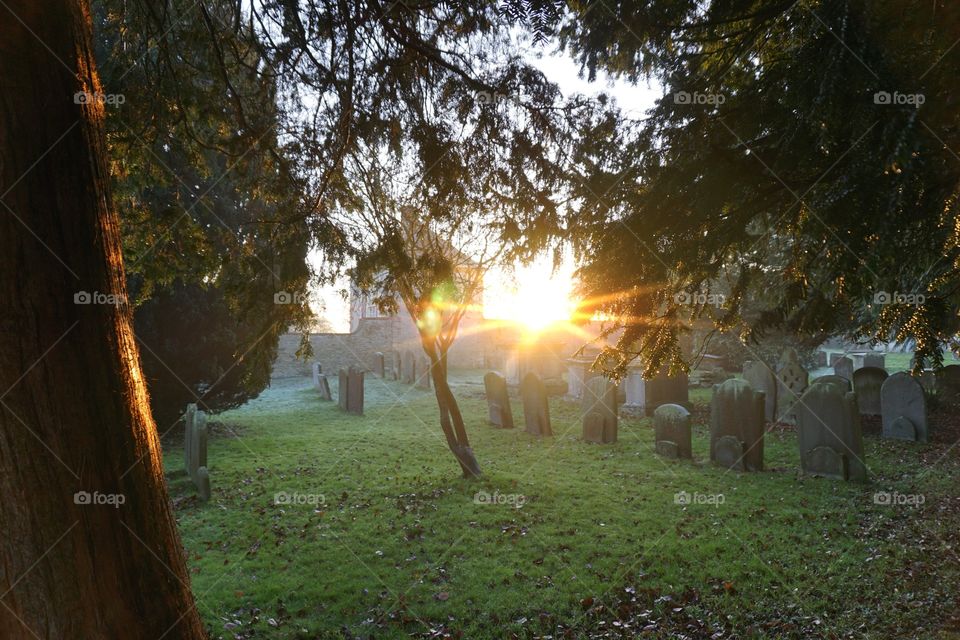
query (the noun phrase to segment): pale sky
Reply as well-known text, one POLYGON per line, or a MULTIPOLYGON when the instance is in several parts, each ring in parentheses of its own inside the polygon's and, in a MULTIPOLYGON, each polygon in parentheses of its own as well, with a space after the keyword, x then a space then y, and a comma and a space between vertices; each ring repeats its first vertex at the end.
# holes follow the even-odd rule
MULTIPOLYGON (((499 272, 489 274, 485 284, 485 316, 493 318, 510 317, 510 309, 516 306, 532 309, 536 306, 561 307, 571 290, 570 276, 573 270, 573 261, 568 259, 554 276, 550 277, 551 263, 547 257, 530 265, 517 268, 514 274, 499 272), (524 282, 536 282, 535 296, 532 289, 524 292, 524 282)), ((654 84, 633 85, 622 81, 610 82, 608 78, 598 72, 598 79, 592 83, 580 77, 578 64, 566 55, 547 53, 542 48, 529 52, 528 60, 559 86, 564 95, 579 93, 591 96, 606 91, 624 111, 634 118, 641 118, 662 94, 662 88, 654 84)), ((349 332, 349 303, 339 295, 339 290, 347 287, 345 280, 336 285, 318 288, 311 293, 311 305, 316 313, 329 321, 334 331, 349 332)), ((319 262, 319 256, 313 254, 307 258, 315 264, 319 262)))

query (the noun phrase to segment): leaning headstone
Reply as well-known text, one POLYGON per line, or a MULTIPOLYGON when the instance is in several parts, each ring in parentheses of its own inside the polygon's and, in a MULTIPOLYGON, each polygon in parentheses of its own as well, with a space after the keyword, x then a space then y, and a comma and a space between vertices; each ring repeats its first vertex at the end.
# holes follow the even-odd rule
POLYGON ((338 373, 338 406, 340 410, 347 411, 348 403, 348 398, 349 376, 347 370, 341 368, 338 373))
POLYGON ((423 389, 431 389, 431 361, 424 355, 419 358, 416 367, 416 374, 415 387, 423 389))
POLYGON ((583 396, 581 405, 583 416, 583 437, 585 441, 601 444, 608 444, 616 442, 618 427, 617 396, 617 386, 610 380, 604 376, 594 376, 587 381, 583 388, 583 396))
POLYGON ((833 367, 834 371, 834 374, 845 378, 852 381, 854 369, 854 361, 850 358, 845 356, 836 360, 833 367))
POLYGON ((348 371, 347 399, 346 412, 356 415, 363 415, 364 405, 364 371, 355 367, 351 367, 348 371))
POLYGON ((415 381, 416 370, 415 357, 413 351, 407 350, 403 352, 401 359, 401 382, 408 384, 413 384, 415 381))
POLYGON ((942 403, 953 404, 960 402, 960 365, 949 365, 941 369, 936 375, 937 383, 936 385, 938 398, 942 403))
POLYGON ((525 375, 520 384, 520 392, 523 408, 526 431, 534 435, 543 436, 552 436, 549 412, 548 397, 545 387, 539 376, 535 372, 530 372, 525 375))
POLYGON ((494 372, 488 372, 484 377, 484 384, 488 406, 488 418, 490 423, 500 428, 513 429, 514 425, 506 380, 501 374, 494 372))
POLYGON ((831 384, 838 385, 846 391, 853 391, 853 385, 851 380, 844 377, 831 374, 831 375, 820 376, 812 381, 810 385, 817 384, 831 384))
POLYGON ((750 471, 761 471, 763 467, 764 410, 765 400, 763 392, 754 391, 745 380, 731 379, 719 385, 715 385, 711 405, 711 416, 710 420, 711 434, 710 456, 712 461, 719 466, 731 469, 750 471))
POLYGON ((926 401, 922 386, 915 378, 904 372, 891 374, 881 385, 881 409, 883 437, 924 442, 928 442, 928 427, 926 411, 926 401))
POLYGON ((318 390, 320 389, 320 380, 323 376, 322 373, 322 365, 318 362, 314 362, 312 365, 312 375, 314 388, 318 390))
POLYGON ((384 353, 380 352, 375 352, 373 359, 373 374, 381 378, 385 378, 385 357, 384 353))
POLYGON ((655 444, 656 453, 663 457, 692 459, 692 442, 690 413, 684 407, 674 404, 665 404, 657 408, 654 412, 655 444))
POLYGON ((884 369, 885 367, 885 354, 879 353, 871 353, 864 356, 863 363, 864 368, 869 367, 874 367, 884 369))
POLYGON ((881 386, 888 376, 885 369, 870 366, 866 366, 853 372, 853 386, 860 415, 881 415, 880 392, 881 386))
POLYGON ((864 458, 860 418, 855 394, 845 390, 840 384, 812 384, 802 397, 796 408, 801 464, 803 473, 846 480, 866 480, 867 474, 864 458))
POLYGON ((777 379, 775 374, 767 364, 761 361, 745 361, 743 365, 743 377, 751 386, 755 390, 764 392, 765 396, 765 419, 770 422, 776 421, 776 399, 777 379))
POLYGON ((332 396, 329 381, 326 376, 321 376, 319 380, 318 391, 321 400, 329 401, 332 400, 332 396))
POLYGON ((781 357, 777 371, 778 385, 776 394, 777 420, 793 420, 792 407, 807 388, 809 378, 808 373, 799 362, 796 350, 792 348, 786 348, 781 357))

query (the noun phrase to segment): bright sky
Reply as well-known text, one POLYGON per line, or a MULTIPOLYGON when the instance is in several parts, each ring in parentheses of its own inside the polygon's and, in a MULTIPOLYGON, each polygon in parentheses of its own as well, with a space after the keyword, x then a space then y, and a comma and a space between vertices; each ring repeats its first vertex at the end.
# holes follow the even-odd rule
MULTIPOLYGON (((484 317, 514 319, 535 325, 569 317, 574 306, 570 299, 572 286, 573 261, 569 257, 554 274, 551 261, 546 256, 530 265, 516 267, 513 273, 496 272, 489 274, 485 282, 484 317)), ((662 89, 655 84, 634 86, 622 81, 611 82, 599 73, 596 81, 591 83, 580 77, 578 64, 569 57, 545 52, 541 49, 532 51, 528 55, 529 61, 560 87, 565 95, 580 93, 591 96, 604 91, 614 98, 619 106, 632 117, 641 118, 662 94, 662 89)), ((349 332, 349 304, 338 293, 348 285, 345 281, 332 286, 319 288, 312 293, 311 302, 314 311, 328 320, 335 332, 349 332)), ((307 259, 319 264, 319 256, 313 255, 307 259)))

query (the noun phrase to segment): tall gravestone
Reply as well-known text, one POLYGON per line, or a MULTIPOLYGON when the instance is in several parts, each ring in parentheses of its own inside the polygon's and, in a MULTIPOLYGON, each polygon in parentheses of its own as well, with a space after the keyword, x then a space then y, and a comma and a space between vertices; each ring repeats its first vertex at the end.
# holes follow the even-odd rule
POLYGON ((881 415, 880 391, 883 383, 888 376, 886 370, 876 367, 866 366, 853 372, 853 386, 858 406, 859 415, 881 415))
POLYGON ((526 432, 540 436, 553 436, 550 421, 548 398, 546 388, 539 376, 533 372, 528 372, 520 382, 520 392, 523 408, 526 432))
POLYGON ((401 381, 405 384, 413 384, 415 380, 416 369, 414 352, 406 350, 402 353, 401 362, 401 381))
POLYGON ((185 446, 186 472, 197 489, 201 500, 208 501, 211 494, 210 482, 207 464, 207 445, 208 437, 207 418, 205 413, 197 409, 197 405, 190 403, 184 415, 185 426, 184 442, 185 446))
POLYGON ((184 467, 189 475, 191 467, 191 452, 190 448, 192 443, 192 437, 191 437, 195 416, 198 409, 197 404, 193 403, 188 403, 183 416, 184 424, 184 467))
POLYGON ((585 441, 601 444, 608 444, 616 442, 618 427, 617 396, 617 386, 610 380, 604 376, 594 376, 587 381, 583 388, 581 408, 583 414, 582 419, 583 437, 585 441))
POLYGON ((332 396, 328 378, 325 376, 320 376, 318 388, 318 392, 321 400, 328 401, 332 400, 332 396))
POLYGON ((670 458, 679 458, 692 459, 692 446, 691 419, 689 411, 680 405, 666 404, 655 409, 653 416, 655 432, 655 450, 659 455, 670 458))
POLYGON ((315 361, 312 365, 312 376, 314 388, 317 390, 320 390, 320 380, 323 376, 321 363, 315 361))
POLYGON ((936 385, 938 398, 942 403, 953 404, 960 402, 960 365, 948 365, 940 370, 936 375, 936 385))
POLYGON ((356 415, 363 415, 364 407, 364 371, 355 367, 350 367, 347 373, 348 379, 346 412, 356 415))
POLYGON ((503 376, 495 372, 488 372, 484 377, 484 383, 488 408, 489 423, 501 428, 510 429, 514 428, 514 424, 506 380, 503 376))
POLYGON ((391 380, 401 380, 401 354, 397 351, 390 351, 387 362, 388 370, 388 378, 391 380))
POLYGON ((891 374, 881 385, 881 413, 883 437, 888 438, 926 442, 928 441, 928 426, 926 410, 926 400, 922 386, 915 378, 904 372, 891 374))
POLYGON ((776 403, 777 379, 772 369, 765 363, 761 361, 745 361, 743 365, 743 377, 751 386, 755 390, 765 392, 765 419, 770 422, 776 421, 776 403))
POLYGON ((338 373, 338 406, 340 410, 347 411, 348 401, 349 376, 347 370, 341 368, 338 373))
POLYGON ((804 394, 796 409, 801 465, 803 473, 846 480, 866 480, 867 472, 864 457, 860 419, 855 394, 845 389, 842 385, 830 383, 814 383, 804 394))
POLYGON ((852 381, 854 369, 854 361, 849 357, 845 356, 836 360, 833 366, 834 374, 845 378, 852 381))
POLYGON ((759 471, 763 470, 763 441, 765 424, 764 415, 765 398, 763 393, 753 390, 745 380, 732 379, 715 386, 711 406, 710 426, 711 430, 710 456, 712 461, 719 466, 736 470, 759 471))
POLYGON ((646 415, 646 382, 642 375, 643 370, 642 366, 630 366, 627 371, 627 375, 623 382, 624 392, 624 403, 620 408, 621 414, 631 416, 642 416, 646 415))
POLYGON ((809 380, 808 372, 800 364, 796 350, 792 348, 786 348, 781 356, 777 372, 778 383, 776 395, 777 420, 793 420, 792 408, 808 386, 809 380))
POLYGON ((415 387, 423 389, 431 389, 431 362, 426 355, 419 357, 416 368, 416 374, 415 387))
POLYGON ((381 378, 385 378, 385 357, 384 353, 380 352, 375 352, 373 359, 373 374, 381 378))

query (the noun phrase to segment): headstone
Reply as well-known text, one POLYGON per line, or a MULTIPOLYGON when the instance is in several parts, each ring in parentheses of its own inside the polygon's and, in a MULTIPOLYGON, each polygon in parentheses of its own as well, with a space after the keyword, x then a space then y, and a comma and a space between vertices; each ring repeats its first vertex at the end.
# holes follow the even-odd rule
POLYGON ((939 399, 942 403, 953 404, 960 402, 960 365, 948 365, 940 370, 937 374, 937 394, 939 399))
POLYGON ((501 428, 510 429, 514 428, 512 412, 506 381, 504 377, 497 372, 488 372, 484 377, 484 383, 488 407, 489 423, 501 428))
POLYGON ((863 364, 864 368, 869 367, 874 367, 884 369, 885 367, 885 354, 879 353, 871 353, 864 356, 863 364))
POLYGON ((583 388, 587 378, 591 373, 589 370, 591 362, 583 359, 569 359, 567 362, 567 381, 568 385, 567 394, 571 399, 581 399, 583 388))
POLYGON ((392 380, 401 380, 401 354, 396 351, 389 352, 388 369, 388 378, 392 380))
POLYGON ((881 385, 881 410, 883 437, 928 442, 928 427, 926 411, 926 401, 922 386, 915 378, 904 372, 891 374, 881 385))
POLYGON ((751 386, 755 390, 764 392, 765 396, 765 419, 770 422, 776 421, 776 399, 777 379, 775 374, 767 364, 761 361, 745 361, 743 365, 743 377, 751 386))
POLYGON ((765 424, 764 415, 765 398, 763 393, 753 390, 745 380, 732 379, 715 386, 711 403, 711 460, 720 466, 733 469, 749 471, 761 471, 763 467, 763 440, 765 424))
POLYGON ((416 375, 415 386, 422 389, 431 389, 431 363, 425 354, 418 358, 415 374, 416 375))
POLYGON ((341 368, 338 373, 338 406, 340 410, 347 411, 348 403, 348 396, 349 378, 347 370, 341 368))
POLYGON ((413 384, 415 381, 416 368, 415 361, 415 357, 412 351, 406 349, 401 356, 401 382, 408 384, 413 384))
POLYGON ((825 351, 817 350, 814 354, 814 364, 816 368, 826 368, 828 365, 828 355, 825 351))
POLYGON ((845 356, 836 360, 833 367, 835 375, 840 376, 852 381, 853 377, 853 373, 855 369, 853 360, 850 358, 845 356))
POLYGON ((860 421, 855 394, 846 390, 840 384, 812 384, 804 394, 796 407, 801 466, 804 473, 846 480, 866 480, 867 474, 865 465, 860 421))
POLYGON ((646 410, 648 414, 652 413, 657 407, 663 404, 677 404, 684 406, 689 406, 689 383, 687 374, 683 373, 673 376, 669 375, 666 371, 662 372, 653 378, 646 381, 645 390, 646 410))
POLYGON ((194 425, 195 416, 198 409, 196 403, 188 403, 183 416, 184 424, 184 467, 189 475, 191 467, 191 453, 190 449, 192 441, 192 432, 194 425))
POLYGON ((838 353, 834 352, 829 354, 829 362, 828 366, 832 368, 838 359, 845 357, 843 353, 838 353))
POLYGON ((853 385, 860 415, 881 415, 880 392, 881 386, 888 376, 886 369, 870 366, 866 366, 853 372, 853 385))
POLYGON ((347 373, 348 379, 346 412, 356 415, 363 415, 364 405, 364 371, 355 367, 350 367, 347 373))
POLYGON ((184 417, 185 421, 185 447, 186 469, 188 475, 198 490, 201 500, 206 501, 210 499, 210 488, 209 475, 207 467, 207 445, 208 437, 207 418, 204 412, 198 410, 196 404, 191 403, 187 407, 184 417))
POLYGON ((617 386, 610 380, 603 376, 596 376, 589 379, 583 389, 583 397, 581 405, 583 416, 583 437, 585 441, 601 444, 608 444, 616 442, 618 427, 617 396, 617 386))
POLYGON ((813 380, 811 384, 831 384, 838 385, 846 391, 853 391, 853 385, 851 380, 844 377, 830 374, 832 375, 821 376, 813 380))
POLYGON ((549 412, 548 397, 544 384, 536 373, 530 372, 525 375, 520 384, 520 392, 523 408, 526 431, 534 435, 545 436, 552 436, 549 412))
POLYGON ((329 381, 326 376, 321 376, 319 380, 318 391, 321 400, 329 401, 333 399, 332 398, 331 390, 329 385, 329 381))
POLYGON ((646 410, 646 382, 642 375, 643 368, 638 366, 628 368, 627 375, 623 383, 624 389, 624 404, 620 407, 620 411, 625 415, 645 416, 646 410))
POLYGON ((808 372, 800 365, 796 350, 792 348, 786 348, 781 356, 777 371, 778 385, 776 394, 777 420, 793 420, 792 407, 807 388, 809 379, 808 372))
POLYGON ((385 378, 385 357, 384 353, 380 352, 375 352, 373 360, 373 374, 381 378, 385 378))
POLYGON ((322 375, 322 368, 320 362, 314 362, 312 365, 312 375, 314 388, 318 390, 320 389, 320 380, 323 376, 322 375))
POLYGON ((657 408, 654 412, 655 444, 656 453, 663 457, 692 459, 692 442, 690 413, 684 407, 674 404, 665 404, 657 408))

